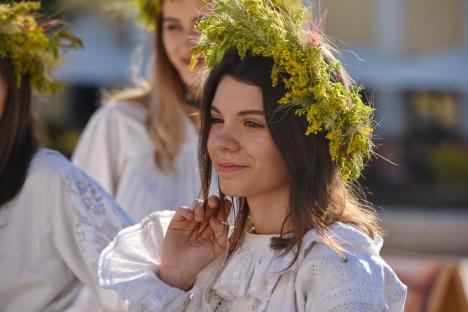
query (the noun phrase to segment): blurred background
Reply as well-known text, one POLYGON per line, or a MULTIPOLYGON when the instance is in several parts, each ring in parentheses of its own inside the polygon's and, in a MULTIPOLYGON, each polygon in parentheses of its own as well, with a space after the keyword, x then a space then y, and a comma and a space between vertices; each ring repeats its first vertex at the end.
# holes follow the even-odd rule
MULTIPOLYGON (((327 12, 325 30, 342 53, 340 57, 356 82, 366 87, 362 94, 375 108, 377 157, 371 162, 361 182, 382 218, 387 234, 384 252, 389 254, 389 261, 410 271, 422 270, 421 285, 427 280, 434 282, 447 263, 455 264, 455 273, 467 287, 468 271, 464 258, 468 256, 468 0, 313 0, 305 2, 311 5, 315 17, 327 12), (399 263, 404 256, 415 257, 421 261, 399 263), (429 261, 425 273, 422 259, 429 261), (426 259, 437 259, 434 263, 426 259)), ((48 14, 63 16, 69 23, 73 31, 84 40, 85 49, 70 54, 64 67, 58 72, 58 76, 67 83, 67 89, 54 98, 38 99, 36 116, 40 122, 41 141, 46 145, 70 156, 82 129, 108 92, 135 85, 151 70, 152 36, 133 25, 132 21, 121 16, 106 16, 97 1, 83 0, 50 0, 42 1, 48 14)), ((421 292, 433 290, 420 285, 421 292)))

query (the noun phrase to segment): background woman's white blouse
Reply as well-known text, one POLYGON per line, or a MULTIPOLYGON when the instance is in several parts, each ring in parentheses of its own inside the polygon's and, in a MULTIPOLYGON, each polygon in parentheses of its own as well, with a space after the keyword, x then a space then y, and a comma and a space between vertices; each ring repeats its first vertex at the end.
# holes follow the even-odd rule
POLYGON ((197 161, 197 149, 198 137, 196 129, 187 116, 185 119, 185 139, 175 160, 175 172, 171 174, 164 174, 156 167, 154 157, 154 146, 147 132, 145 125, 148 115, 147 111, 142 105, 125 102, 120 102, 112 105, 106 105, 100 108, 91 119, 81 137, 73 156, 73 162, 102 185, 131 216, 136 222, 153 211, 162 210, 174 210, 180 206, 189 204, 200 196, 200 182, 197 161))
POLYGON ((31 162, 26 181, 19 194, 0 209, 0 310, 13 312, 24 311, 64 311, 72 306, 84 284, 96 293, 99 293, 104 304, 114 304, 116 301, 98 287, 97 263, 100 252, 114 237, 120 229, 131 224, 131 220, 95 182, 74 167, 61 154, 40 148, 31 162))
POLYGON ((165 231, 169 217, 167 213, 156 212, 143 219, 141 223, 122 230, 112 243, 101 254, 99 265, 100 286, 115 290, 125 302, 128 311, 165 311, 170 312, 193 311, 231 311, 238 312, 267 311, 291 311, 350 312, 359 311, 382 312, 387 311, 402 312, 406 295, 406 288, 379 254, 383 241, 379 236, 374 241, 353 226, 337 222, 329 228, 329 232, 345 251, 344 255, 340 256, 323 242, 319 235, 313 230, 306 233, 297 261, 289 267, 294 255, 293 251, 280 257, 280 252, 270 249, 271 235, 261 235, 247 234, 241 246, 226 260, 226 255, 220 256, 199 274, 192 289, 187 292, 171 287, 160 280, 155 273, 160 263, 159 256, 165 231))

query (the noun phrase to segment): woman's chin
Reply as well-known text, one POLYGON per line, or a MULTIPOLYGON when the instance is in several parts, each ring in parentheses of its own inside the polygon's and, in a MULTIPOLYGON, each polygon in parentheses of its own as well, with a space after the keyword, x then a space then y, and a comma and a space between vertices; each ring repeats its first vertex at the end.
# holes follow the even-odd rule
POLYGON ((224 195, 228 196, 241 197, 247 197, 247 193, 244 187, 237 184, 235 185, 229 185, 232 183, 222 183, 220 180, 220 189, 224 195))

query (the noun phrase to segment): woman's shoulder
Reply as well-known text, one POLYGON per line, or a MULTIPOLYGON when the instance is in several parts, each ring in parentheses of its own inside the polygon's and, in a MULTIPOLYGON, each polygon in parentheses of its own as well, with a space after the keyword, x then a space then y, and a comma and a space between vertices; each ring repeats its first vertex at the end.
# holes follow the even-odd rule
POLYGON ((302 256, 311 258, 320 257, 331 257, 337 259, 342 258, 337 250, 341 250, 343 254, 351 254, 374 255, 378 255, 383 244, 383 239, 377 235, 373 238, 369 237, 365 232, 353 225, 340 222, 336 222, 326 229, 326 231, 329 236, 336 244, 338 248, 336 250, 326 243, 322 237, 314 230, 308 231, 303 238, 302 249, 304 253, 302 256), (314 250, 319 250, 322 252, 316 252, 312 253, 308 252, 312 247, 313 246, 314 250))
POLYGON ((320 273, 322 270, 325 275, 335 273, 337 267, 345 266, 348 267, 356 267, 357 270, 362 269, 366 271, 369 266, 377 266, 381 267, 385 266, 383 260, 379 255, 383 242, 382 238, 378 236, 372 239, 365 233, 355 226, 338 222, 328 228, 326 232, 336 246, 332 246, 328 243, 315 231, 308 231, 304 237, 299 258, 299 266, 311 264, 318 265, 316 272, 320 273))
POLYGON ((101 150, 103 147, 110 146, 114 149, 113 153, 118 154, 136 149, 139 150, 142 146, 146 146, 149 139, 146 128, 146 123, 148 115, 146 108, 141 104, 135 102, 121 100, 121 101, 107 103, 102 105, 93 115, 83 132, 73 158, 75 163, 77 153, 86 153, 80 157, 86 157, 91 147, 101 150), (143 139, 144 144, 141 143, 143 139))
POLYGON ((129 124, 144 125, 148 114, 146 109, 143 105, 133 101, 127 100, 119 100, 117 101, 112 101, 101 105, 92 118, 95 121, 100 121, 108 123, 119 124, 129 124))
POLYGON ((72 166, 68 160, 60 153, 56 151, 45 148, 40 147, 34 156, 31 162, 28 173, 28 178, 49 180, 61 174, 66 171, 70 170, 72 166))
POLYGON ((90 183, 94 184, 96 183, 82 171, 71 163, 67 158, 57 151, 41 147, 40 147, 33 158, 29 168, 27 182, 36 186, 39 185, 48 186, 49 189, 57 191, 65 187, 68 182, 73 182, 89 184, 90 183))
POLYGON ((358 228, 352 225, 341 223, 336 223, 328 228, 328 233, 339 246, 341 251, 336 250, 325 243, 315 231, 308 232, 304 238, 304 242, 297 268, 296 287, 301 291, 310 295, 309 301, 321 309, 326 310, 336 307, 343 307, 347 305, 359 307, 357 311, 366 308, 387 311, 401 311, 406 294, 406 287, 400 280, 383 258, 379 254, 382 243, 381 237, 371 238, 358 228), (313 294, 308 291, 314 289, 313 294))
POLYGON ((298 270, 309 270, 312 266, 314 272, 319 275, 332 277, 338 274, 343 274, 341 270, 352 271, 354 276, 373 274, 378 271, 383 272, 390 268, 380 255, 380 250, 383 244, 383 239, 379 236, 372 238, 370 237, 356 226, 339 222, 337 222, 327 229, 327 233, 336 246, 332 246, 328 243, 315 231, 309 231, 304 237, 300 253, 298 259, 299 266, 298 270))
POLYGON ((310 231, 305 236, 297 271, 298 281, 305 289, 310 287, 318 289, 319 297, 331 301, 335 298, 344 298, 350 301, 357 300, 378 305, 395 302, 400 302, 406 293, 406 287, 398 278, 391 268, 379 254, 383 241, 380 237, 371 238, 365 233, 355 226, 338 222, 329 227, 328 233, 342 250, 337 251, 324 242, 315 231, 310 231), (376 302, 378 296, 382 302, 376 302))
POLYGON ((298 261, 298 272, 314 272, 315 279, 335 279, 352 283, 358 280, 375 280, 381 283, 386 283, 385 279, 394 280, 398 280, 392 269, 379 254, 383 243, 382 238, 378 236, 371 238, 356 226, 338 222, 328 228, 327 232, 335 243, 337 248, 332 247, 321 237, 314 231, 310 231, 305 235, 298 261))
MULTIPOLYGON (((131 224, 133 223, 114 202, 114 201, 99 184, 80 169, 74 165, 60 153, 56 151, 40 147, 34 157, 29 168, 28 175, 25 185, 25 190, 26 194, 39 194, 46 197, 48 203, 59 202, 63 205, 64 195, 65 193, 67 198, 75 202, 74 208, 78 209, 78 205, 84 206, 76 203, 82 202, 86 205, 90 205, 99 206, 100 211, 97 215, 104 216, 109 219, 116 216, 118 222, 122 221, 126 224, 131 224), (102 214, 105 208, 108 214, 102 214)), ((55 207, 63 212, 65 207, 55 207)))
POLYGON ((33 194, 39 198, 47 198, 47 203, 53 203, 57 199, 59 199, 64 189, 66 189, 70 181, 81 180, 80 176, 83 176, 78 169, 71 164, 63 155, 56 151, 40 147, 34 156, 30 164, 25 182, 22 189, 21 194, 28 198, 33 194))

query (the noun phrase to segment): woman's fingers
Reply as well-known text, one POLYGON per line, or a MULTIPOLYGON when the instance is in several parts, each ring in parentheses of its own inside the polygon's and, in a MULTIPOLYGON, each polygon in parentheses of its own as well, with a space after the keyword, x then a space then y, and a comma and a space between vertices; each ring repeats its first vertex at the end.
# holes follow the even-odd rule
POLYGON ((223 232, 227 233, 226 226, 226 222, 232 208, 232 203, 226 199, 221 202, 217 196, 210 196, 205 203, 203 200, 196 200, 188 207, 181 207, 177 209, 172 221, 178 224, 177 228, 184 227, 189 227, 193 228, 197 223, 201 223, 200 234, 202 239, 212 240, 214 237, 214 232, 215 230, 212 225, 216 227, 219 235, 223 232), (210 220, 214 218, 214 223, 210 220))
POLYGON ((199 199, 193 202, 191 206, 191 209, 193 209, 196 223, 197 222, 208 222, 209 218, 213 215, 216 214, 219 209, 219 198, 216 196, 210 196, 207 200, 205 205, 205 202, 199 199))
POLYGON ((218 254, 225 251, 227 247, 228 235, 228 226, 226 222, 228 216, 232 208, 232 203, 228 200, 221 201, 217 196, 210 196, 205 203, 201 200, 196 200, 188 207, 181 207, 177 209, 170 226, 173 230, 182 230, 186 231, 193 230, 197 223, 201 225, 198 234, 202 242, 210 242, 214 245, 215 253, 218 254))
POLYGON ((205 212, 204 203, 202 200, 198 199, 192 203, 191 208, 194 214, 195 220, 197 222, 203 222, 205 219, 205 212))
POLYGON ((187 220, 188 221, 192 219, 193 219, 193 212, 189 209, 186 207, 179 207, 176 211, 173 217, 173 220, 176 221, 183 221, 187 220))
POLYGON ((224 222, 226 221, 231 211, 232 205, 231 201, 224 199, 222 203, 218 197, 213 195, 208 198, 207 203, 207 208, 205 214, 205 218, 209 218, 212 216, 216 216, 216 217, 219 221, 224 222))
POLYGON ((220 200, 219 199, 217 196, 211 195, 213 196, 209 196, 207 200, 205 212, 205 217, 207 221, 208 221, 211 216, 215 214, 218 208, 220 200))
POLYGON ((219 197, 215 196, 216 195, 212 195, 208 197, 207 201, 207 205, 209 209, 216 209, 218 206, 220 201, 219 197))

